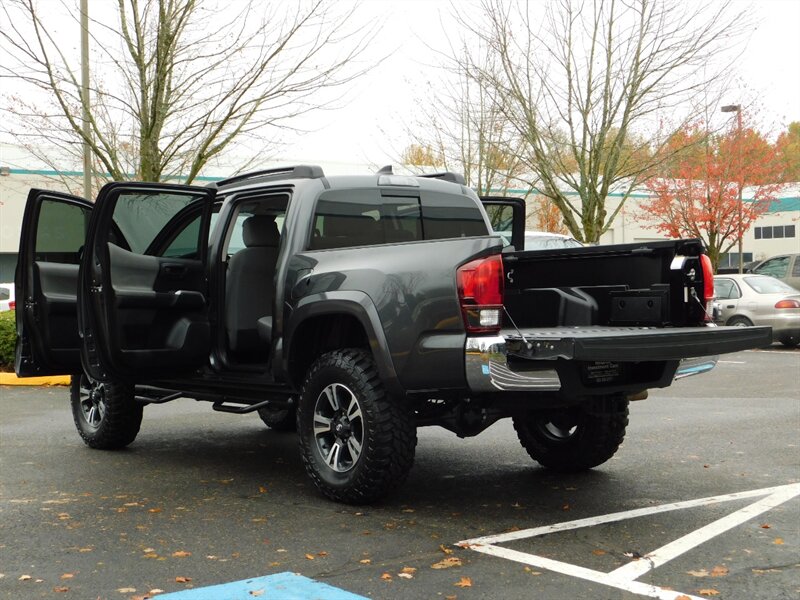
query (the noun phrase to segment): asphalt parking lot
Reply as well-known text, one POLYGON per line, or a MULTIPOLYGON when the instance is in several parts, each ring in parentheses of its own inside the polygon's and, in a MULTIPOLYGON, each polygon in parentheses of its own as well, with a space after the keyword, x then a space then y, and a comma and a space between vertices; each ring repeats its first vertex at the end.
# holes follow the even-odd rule
MULTIPOLYGON (((0 388, 0 598, 130 599, 195 589, 191 598, 221 598, 203 587, 283 573, 296 573, 346 592, 371 598, 550 598, 739 598, 788 599, 800 596, 800 350, 777 348, 727 355, 710 374, 689 378, 632 405, 627 439, 616 457, 593 472, 560 477, 536 466, 520 446, 507 420, 475 438, 462 440, 441 429, 421 429, 414 468, 406 485, 388 501, 373 507, 335 505, 318 495, 302 469, 294 435, 268 431, 256 416, 213 413, 208 404, 185 400, 146 408, 141 432, 135 443, 120 453, 86 449, 74 431, 65 388, 0 388)), ((245 597, 282 598, 256 581, 245 597)), ((334 590, 317 597, 339 598, 334 590)))

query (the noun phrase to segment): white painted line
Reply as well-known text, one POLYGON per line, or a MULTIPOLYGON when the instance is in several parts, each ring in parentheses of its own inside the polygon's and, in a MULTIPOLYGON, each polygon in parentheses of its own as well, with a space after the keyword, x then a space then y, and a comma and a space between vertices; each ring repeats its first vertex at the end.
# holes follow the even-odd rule
POLYGON ((800 484, 791 484, 786 485, 734 493, 637 509, 539 527, 476 538, 459 542, 458 545, 490 544, 503 543, 563 531, 592 526, 644 516, 684 509, 705 506, 717 503, 770 495, 781 491, 790 489, 800 493, 800 484))
POLYGON ((460 542, 456 545, 475 551, 582 579, 639 595, 665 600, 676 600, 681 599, 704 600, 696 596, 636 581, 639 577, 711 539, 747 521, 800 495, 800 483, 790 484, 632 510, 491 536, 485 536, 460 542), (501 543, 644 516, 683 509, 705 506, 749 498, 758 498, 762 499, 711 523, 656 550, 644 557, 608 573, 597 571, 580 566, 495 545, 501 543))
POLYGON ((747 362, 745 361, 732 361, 724 360, 720 360, 719 359, 718 364, 747 364, 747 362))
POLYGON ((652 585, 630 580, 620 579, 610 574, 601 572, 570 564, 493 545, 478 546, 471 546, 472 550, 555 572, 620 589, 636 594, 662 600, 683 600, 687 598, 691 600, 706 600, 700 597, 673 590, 668 590, 652 585))
POLYGON ((680 538, 652 552, 637 560, 617 569, 608 574, 618 578, 634 580, 703 543, 747 521, 800 495, 800 484, 787 486, 783 489, 680 538))

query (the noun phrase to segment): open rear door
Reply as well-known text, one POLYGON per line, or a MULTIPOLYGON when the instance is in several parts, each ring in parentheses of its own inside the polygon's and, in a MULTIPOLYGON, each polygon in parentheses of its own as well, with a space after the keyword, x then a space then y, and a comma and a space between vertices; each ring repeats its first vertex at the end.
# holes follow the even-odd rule
POLYGON ((501 234, 516 251, 522 251, 524 247, 524 242, 526 210, 525 202, 522 198, 510 197, 494 197, 484 196, 480 199, 488 215, 494 233, 501 234))
POLYGON ((16 320, 17 336, 15 370, 19 377, 79 373, 81 369, 79 349, 80 345, 77 317, 77 297, 80 254, 84 245, 92 204, 78 197, 45 190, 32 189, 29 193, 23 217, 15 285, 15 292, 17 303, 16 320))
POLYGON ((84 367, 91 376, 99 380, 119 379, 139 382, 191 377, 207 363, 211 346, 208 293, 208 236, 211 210, 215 193, 213 189, 177 185, 142 183, 113 183, 105 186, 98 196, 91 220, 81 270, 79 309, 84 367))

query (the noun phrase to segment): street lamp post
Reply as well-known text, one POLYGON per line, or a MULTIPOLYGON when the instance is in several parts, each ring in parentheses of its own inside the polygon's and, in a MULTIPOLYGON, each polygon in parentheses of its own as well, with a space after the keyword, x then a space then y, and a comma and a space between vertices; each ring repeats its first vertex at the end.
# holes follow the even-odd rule
POLYGON ((741 105, 727 105, 720 108, 722 113, 736 112, 737 116, 737 135, 736 139, 737 143, 738 161, 738 178, 737 182, 738 190, 738 272, 743 274, 743 216, 742 193, 743 184, 742 177, 741 135, 742 133, 742 122, 741 105))

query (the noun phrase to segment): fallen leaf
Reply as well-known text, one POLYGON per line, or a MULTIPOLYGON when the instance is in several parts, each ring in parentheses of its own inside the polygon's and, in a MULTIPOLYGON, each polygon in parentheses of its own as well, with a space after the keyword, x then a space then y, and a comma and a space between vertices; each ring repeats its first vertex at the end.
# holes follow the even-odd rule
POLYGON ((449 555, 453 554, 454 550, 445 546, 442 544, 440 544, 439 548, 444 554, 449 555))
POLYGON ((675 600, 690 600, 692 599, 688 596, 684 595, 680 595, 675 598, 675 600))
POLYGON ((403 567, 401 570, 402 573, 411 574, 413 575, 417 570, 417 568, 411 567, 403 567))
POLYGON ((457 596, 455 595, 447 595, 449 596, 445 596, 445 600, 457 600, 457 596))
POLYGON ((187 557, 191 556, 192 552, 180 550, 172 553, 172 557, 176 557, 180 558, 187 557))
POLYGON ((70 588, 66 586, 56 586, 53 588, 53 592, 62 593, 69 592, 70 588))
POLYGON ((152 508, 147 510, 150 513, 158 513, 162 512, 162 509, 160 508, 152 508))
POLYGON ((717 590, 712 588, 708 588, 699 590, 699 594, 706 596, 716 596, 720 594, 721 593, 717 590))
POLYGON ((118 588, 117 591, 118 592, 122 594, 134 593, 136 592, 136 588, 130 587, 124 587, 122 588, 118 588))
POLYGON ((760 574, 771 573, 780 572, 780 569, 771 568, 767 569, 762 569, 755 568, 751 569, 753 573, 760 574))
POLYGON ((602 556, 606 554, 606 551, 605 551, 601 549, 596 549, 592 551, 592 555, 593 554, 597 556, 602 556))
POLYGON ((462 577, 459 581, 454 584, 455 586, 463 588, 472 587, 472 582, 471 578, 467 577, 462 577))
POLYGON ((79 548, 78 552, 79 551, 81 553, 86 553, 94 551, 92 550, 94 549, 90 547, 87 547, 83 548, 79 548))
POLYGON ((371 564, 371 559, 361 559, 359 562, 362 564, 371 564))
POLYGON ((729 571, 728 567, 722 566, 714 566, 711 571, 711 577, 719 577, 728 575, 729 571))
POLYGON ((773 544, 778 545, 782 545, 784 544, 784 540, 781 538, 775 538, 775 541, 774 539, 773 544))
POLYGON ((270 565, 268 566, 273 567, 277 567, 281 565, 281 563, 279 562, 272 562, 268 564, 270 565))
POLYGON ((392 581, 392 577, 391 574, 387 573, 383 573, 381 576, 381 579, 385 581, 392 581))
POLYGON ((157 551, 153 548, 148 547, 148 548, 143 549, 143 552, 146 553, 152 553, 157 551))
POLYGON ((317 553, 317 556, 324 557, 325 557, 329 554, 328 553, 327 551, 321 551, 317 553))
POLYGON ((765 524, 760 525, 760 528, 766 529, 770 529, 771 527, 770 525, 765 523, 765 524))
POLYGON ((251 522, 256 523, 265 523, 269 520, 265 517, 257 517, 259 518, 255 518, 251 519, 251 522))
POLYGON ((27 581, 33 578, 29 575, 22 575, 17 579, 20 581, 27 581))
POLYGON ((267 493, 267 488, 263 486, 259 486, 259 493, 267 493))
POLYGON ((144 553, 143 557, 149 559, 158 559, 159 557, 157 553, 154 552, 144 553))
POLYGON ((60 579, 64 580, 74 578, 74 574, 70 573, 65 573, 60 576, 60 579))
POLYGON ((262 589, 258 590, 254 590, 248 592, 252 596, 256 597, 260 596, 264 594, 264 590, 262 589))
POLYGON ((187 583, 192 581, 193 580, 189 577, 183 576, 178 576, 174 578, 177 583, 187 583))
POLYGON ((463 565, 462 564, 462 560, 458 557, 452 556, 448 556, 442 560, 430 566, 433 569, 444 569, 463 565))
POLYGON ((404 509, 400 512, 407 513, 414 513, 415 511, 415 509, 407 508, 408 509, 404 509))
POLYGON ((124 506, 127 507, 135 507, 142 506, 140 503, 136 502, 131 502, 129 503, 124 503, 123 507, 124 506))
POLYGON ((163 589, 155 588, 153 589, 151 589, 148 593, 149 596, 151 596, 164 593, 164 591, 163 589))
POLYGON ((570 509, 570 505, 568 504, 564 504, 562 507, 562 511, 569 511, 570 509))
POLYGON ((688 574, 693 576, 696 577, 705 577, 709 576, 709 572, 705 569, 701 569, 697 570, 691 570, 687 572, 688 574))
POLYGON ((316 558, 311 554, 307 554, 309 553, 305 554, 305 558, 309 560, 313 560, 316 558))
POLYGON ((413 579, 413 574, 409 573, 405 573, 401 572, 402 573, 398 573, 398 577, 406 579, 413 579))
POLYGON ((216 560, 219 558, 215 555, 206 555, 206 559, 212 560, 216 560))

